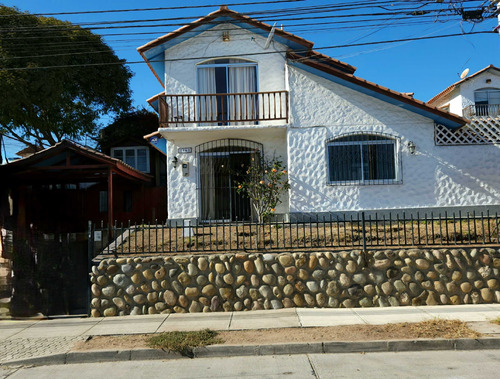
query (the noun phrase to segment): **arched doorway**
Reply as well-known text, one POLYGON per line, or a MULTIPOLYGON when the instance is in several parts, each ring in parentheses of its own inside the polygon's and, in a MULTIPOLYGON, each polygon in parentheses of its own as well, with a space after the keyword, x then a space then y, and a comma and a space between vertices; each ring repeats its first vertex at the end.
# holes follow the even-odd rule
POLYGON ((263 148, 262 144, 247 140, 239 139, 223 139, 205 143, 195 147, 199 164, 199 181, 200 217, 202 221, 243 221, 252 219, 252 212, 250 199, 242 194, 238 193, 238 183, 243 181, 249 166, 253 164, 258 164, 259 160, 263 153, 263 148))

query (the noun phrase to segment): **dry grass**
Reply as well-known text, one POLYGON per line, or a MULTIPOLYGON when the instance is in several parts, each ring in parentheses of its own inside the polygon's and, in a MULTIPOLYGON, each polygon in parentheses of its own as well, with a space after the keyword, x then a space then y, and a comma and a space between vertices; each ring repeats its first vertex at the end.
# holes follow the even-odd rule
MULTIPOLYGON (((159 225, 148 225, 138 228, 118 249, 118 253, 178 252, 243 250, 252 251, 264 249, 283 249, 294 247, 303 249, 314 248, 362 247, 362 226, 358 222, 318 223, 314 222, 299 224, 276 223, 259 227, 247 224, 215 225, 204 225, 196 226, 191 229, 180 227, 163 227, 159 225)), ((435 245, 498 243, 499 239, 498 221, 494 219, 473 222, 465 220, 460 221, 406 222, 367 222, 365 230, 366 239, 368 247, 403 246, 424 246, 435 245)), ((118 229, 118 235, 127 228, 118 229)))
POLYGON ((161 343, 154 347, 169 348, 173 350, 181 348, 185 345, 191 346, 201 346, 196 343, 220 343, 230 345, 250 345, 284 343, 311 342, 346 341, 395 340, 399 339, 438 338, 454 339, 459 338, 479 338, 481 334, 469 328, 466 323, 456 320, 434 320, 415 323, 402 323, 379 325, 352 325, 328 327, 267 329, 232 331, 219 331, 216 336, 213 331, 208 335, 199 335, 204 331, 198 333, 192 341, 186 341, 180 331, 168 336, 169 343, 165 343, 164 334, 156 335, 101 336, 96 336, 85 342, 79 343, 74 349, 79 350, 122 349, 143 348, 150 347, 151 337, 163 339, 161 343))
POLYGON ((500 325, 500 317, 497 318, 491 321, 493 323, 500 325))

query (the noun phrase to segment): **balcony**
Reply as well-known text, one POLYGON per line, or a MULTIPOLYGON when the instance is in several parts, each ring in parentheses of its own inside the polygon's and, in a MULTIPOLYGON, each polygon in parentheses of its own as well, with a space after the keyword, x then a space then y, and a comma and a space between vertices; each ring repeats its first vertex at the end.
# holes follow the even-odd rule
POLYGON ((273 91, 269 92, 204 94, 171 94, 161 95, 158 100, 160 128, 171 127, 183 127, 195 124, 200 126, 235 125, 260 125, 282 123, 288 124, 289 116, 288 91, 273 91))
POLYGON ((463 116, 467 118, 476 117, 485 117, 496 118, 500 117, 500 104, 479 104, 475 105, 469 105, 463 109, 463 116))

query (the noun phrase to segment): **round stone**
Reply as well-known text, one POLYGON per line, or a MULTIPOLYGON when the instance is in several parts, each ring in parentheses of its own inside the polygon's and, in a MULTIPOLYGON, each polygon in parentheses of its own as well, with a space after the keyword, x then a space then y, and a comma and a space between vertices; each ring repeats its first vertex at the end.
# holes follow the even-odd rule
POLYGON ((163 296, 166 303, 170 306, 174 306, 176 303, 178 298, 176 294, 172 291, 168 290, 166 292, 165 290, 164 296, 163 296))
POLYGON ((166 271, 164 267, 162 267, 155 271, 154 275, 157 280, 162 280, 164 279, 166 275, 166 271))
POLYGON ((482 288, 480 292, 481 294, 482 299, 486 302, 491 302, 493 298, 493 293, 490 288, 482 288))
POLYGON ((128 286, 130 283, 130 279, 124 274, 118 274, 113 277, 113 283, 120 288, 124 288, 128 286))
POLYGON ((349 277, 345 274, 343 272, 339 277, 339 282, 342 287, 349 287, 351 283, 351 281, 349 277))
POLYGON ((369 296, 373 296, 375 293, 375 287, 373 285, 369 284, 367 285, 365 285, 363 289, 365 293, 369 296))
POLYGON ((380 270, 388 268, 390 266, 391 262, 389 259, 383 259, 379 260, 375 260, 375 261, 373 264, 373 268, 380 270))
POLYGON ((254 269, 254 265, 252 261, 250 260, 248 260, 244 262, 243 265, 245 271, 250 274, 253 273, 254 269))
POLYGON ((327 299, 326 295, 323 293, 317 293, 316 296, 316 302, 319 307, 324 307, 326 305, 327 299))
POLYGON ((267 274, 263 275, 262 279, 264 283, 270 285, 274 285, 276 281, 276 279, 274 275, 270 274, 267 274))
POLYGON ((147 299, 145 295, 141 294, 140 294, 133 296, 133 301, 137 304, 141 305, 145 303, 146 303, 147 299))
POLYGON ((148 269, 147 269, 143 271, 142 275, 143 275, 145 279, 150 280, 152 280, 154 276, 154 274, 152 270, 148 269))
POLYGON ((92 295, 96 297, 100 296, 101 295, 101 291, 98 285, 94 284, 92 284, 91 289, 92 295))
POLYGON ((103 275, 99 276, 98 276, 96 280, 97 284, 102 287, 106 285, 108 283, 108 279, 107 276, 103 275))
POLYGON ((302 295, 298 294, 295 294, 293 298, 293 301, 297 307, 303 307, 305 303, 303 298, 302 295))
POLYGON ((311 254, 309 258, 308 264, 308 268, 311 270, 312 270, 316 267, 318 263, 318 259, 316 255, 312 254, 311 254))
POLYGON ((110 285, 105 287, 102 289, 102 293, 104 296, 111 297, 115 295, 116 289, 113 285, 110 285))
POLYGON ((118 309, 124 309, 126 304, 124 300, 123 299, 119 297, 116 297, 112 299, 113 303, 115 304, 118 309))
POLYGON ((393 290, 393 285, 389 282, 384 282, 383 284, 382 282, 381 288, 384 294, 387 295, 391 294, 393 290))
POLYGON ((462 278, 462 273, 459 271, 454 271, 452 274, 452 280, 456 282, 460 281, 462 278))
POLYGON ((353 261, 348 261, 347 265, 346 266, 346 270, 347 272, 352 274, 353 273, 356 271, 357 267, 356 263, 353 261))
POLYGON ((272 298, 273 292, 272 294, 272 290, 269 286, 265 285, 264 285, 259 288, 260 295, 261 294, 265 299, 269 299, 272 298))
POLYGON ((193 301, 190 306, 189 308, 189 312, 192 313, 196 313, 201 312, 203 308, 201 304, 199 302, 195 301, 193 301))
POLYGON ((205 296, 209 297, 214 296, 217 292, 216 287, 212 284, 208 284, 202 288, 202 294, 205 296))
POLYGON ((187 287, 185 291, 185 295, 189 298, 196 298, 199 294, 199 289, 196 287, 187 287))
POLYGON ((236 292, 236 296, 241 299, 246 298, 244 297, 248 296, 248 289, 245 285, 241 285, 243 286, 238 287, 235 292, 236 292))
POLYGON ((278 260, 281 265, 285 267, 292 266, 294 262, 294 258, 291 255, 287 254, 280 254, 278 258, 278 260))
POLYGON ((116 315, 116 309, 113 307, 108 307, 110 308, 106 308, 103 313, 104 317, 111 317, 116 315))
POLYGON ((327 284, 326 293, 327 295, 331 297, 335 297, 340 291, 340 289, 337 283, 338 282, 332 281, 327 284))
POLYGON ((202 257, 198 259, 198 267, 200 271, 205 271, 208 267, 208 262, 206 258, 202 257))
POLYGON ((427 260, 423 259, 417 259, 415 262, 417 268, 421 270, 427 270, 429 268, 430 264, 427 260))
POLYGON ((224 283, 231 285, 234 283, 234 279, 232 275, 232 274, 229 273, 225 275, 224 274, 223 279, 224 283))
POLYGON ((258 287, 260 283, 259 278, 256 274, 252 275, 250 279, 251 283, 252 286, 254 287, 258 287))
POLYGON ((284 298, 282 301, 282 305, 283 303, 284 308, 293 308, 294 306, 294 302, 289 298, 284 298))
POLYGON ((406 286, 401 280, 398 280, 394 281, 394 286, 397 292, 402 292, 406 290, 406 286))
POLYGON ((225 272, 226 268, 224 264, 219 262, 215 264, 215 271, 219 274, 223 274, 225 272))
POLYGON ((306 284, 307 287, 310 292, 315 293, 319 291, 319 286, 317 282, 315 281, 307 281, 306 284))
POLYGON ((136 284, 140 283, 141 279, 142 279, 140 273, 136 272, 131 276, 132 283, 136 284))
POLYGON ((315 270, 314 272, 313 270, 312 276, 315 280, 319 281, 324 278, 326 273, 325 272, 324 270, 315 270))
POLYGON ((190 275, 189 275, 185 272, 183 272, 179 274, 177 280, 184 286, 188 286, 186 285, 190 284, 192 279, 190 275))
POLYGON ((233 298, 233 292, 231 288, 220 288, 219 291, 220 296, 225 300, 229 300, 233 298))
POLYGON ((272 301, 271 299, 271 305, 272 309, 282 309, 283 307, 283 306, 281 301, 277 299, 273 299, 272 301))
POLYGON ((472 285, 470 283, 466 282, 465 282, 460 285, 460 289, 465 293, 469 293, 472 289, 472 285))
POLYGON ((284 292, 285 296, 289 297, 293 294, 294 290, 293 286, 290 284, 286 284, 283 289, 283 294, 284 292))
POLYGON ((488 288, 492 289, 496 289, 499 288, 499 283, 497 279, 489 279, 487 282, 487 284, 488 288))
POLYGON ((263 262, 261 258, 257 258, 254 262, 256 272, 260 275, 263 274, 264 270, 264 266, 263 262))
POLYGON ((367 297, 365 297, 359 300, 359 305, 362 307, 372 307, 373 305, 373 303, 371 299, 367 297))
POLYGON ((111 265, 106 268, 106 273, 110 275, 114 275, 115 274, 119 271, 119 267, 116 265, 111 265))
POLYGON ((192 277, 198 274, 198 268, 193 263, 189 263, 187 268, 188 270, 188 275, 192 277))
POLYGON ((180 297, 179 295, 178 301, 181 307, 185 307, 187 306, 189 302, 187 297, 183 295, 181 295, 180 297))
POLYGON ((363 285, 365 284, 367 279, 366 280, 366 275, 362 273, 357 273, 359 274, 354 274, 352 278, 353 282, 357 283, 358 284, 363 285))

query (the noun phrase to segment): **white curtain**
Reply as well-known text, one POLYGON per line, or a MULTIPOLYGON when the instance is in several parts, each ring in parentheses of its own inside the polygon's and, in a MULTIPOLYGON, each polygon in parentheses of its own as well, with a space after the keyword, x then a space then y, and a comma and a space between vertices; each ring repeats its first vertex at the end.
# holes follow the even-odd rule
MULTIPOLYGON (((198 68, 198 86, 199 94, 216 94, 216 84, 215 67, 208 67, 206 68, 198 68)), ((216 120, 217 116, 217 100, 215 96, 202 96, 197 104, 198 108, 199 121, 205 121, 216 120)))
MULTIPOLYGON (((228 112, 230 120, 251 119, 256 119, 257 110, 256 109, 257 102, 256 95, 250 94, 247 94, 256 92, 256 71, 255 66, 245 66, 241 67, 229 67, 228 78, 229 76, 228 93, 243 93, 246 95, 227 96, 229 97, 228 105, 229 107, 228 112)), ((241 123, 230 123, 236 125, 241 123)))

